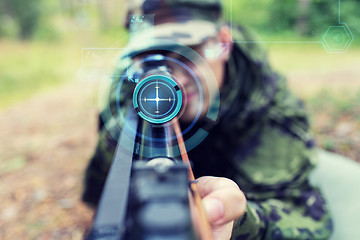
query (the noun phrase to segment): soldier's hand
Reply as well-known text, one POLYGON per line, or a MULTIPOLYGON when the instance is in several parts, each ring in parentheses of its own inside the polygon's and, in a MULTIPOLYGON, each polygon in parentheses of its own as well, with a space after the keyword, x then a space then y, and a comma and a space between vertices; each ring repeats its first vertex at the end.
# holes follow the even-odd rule
POLYGON ((214 240, 228 240, 231 236, 234 220, 243 215, 246 209, 246 200, 245 196, 236 183, 229 179, 216 177, 202 177, 197 180, 198 189, 203 201, 204 206, 209 218, 214 238, 214 240))

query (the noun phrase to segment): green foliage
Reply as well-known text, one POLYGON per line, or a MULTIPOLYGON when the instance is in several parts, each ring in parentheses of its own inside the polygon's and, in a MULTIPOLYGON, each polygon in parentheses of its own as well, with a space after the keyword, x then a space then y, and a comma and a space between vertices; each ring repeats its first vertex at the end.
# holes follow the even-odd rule
POLYGON ((296 4, 297 5, 296 1, 292 0, 284 0, 280 2, 282 3, 275 2, 277 3, 270 4, 268 10, 270 14, 269 15, 268 21, 264 21, 264 25, 265 24, 269 26, 265 26, 271 31, 277 33, 281 32, 285 30, 292 29, 296 23, 296 20, 298 15, 297 8, 296 4))
POLYGON ((353 1, 346 3, 348 4, 342 4, 341 8, 343 13, 341 19, 341 21, 343 21, 347 23, 353 34, 355 38, 354 44, 355 43, 360 44, 360 0, 355 0, 357 1, 353 1))
POLYGON ((360 91, 355 91, 357 90, 352 91, 346 90, 334 92, 334 90, 330 90, 325 88, 312 97, 307 99, 308 103, 312 110, 314 114, 320 111, 326 111, 332 116, 334 123, 337 118, 345 115, 350 116, 355 119, 356 119, 360 116, 359 112, 360 106, 360 91))
MULTIPOLYGON (((339 5, 337 0, 310 0, 306 1, 298 0, 263 0, 249 1, 225 0, 225 18, 229 20, 232 19, 233 24, 242 24, 253 29, 263 36, 279 36, 292 34, 294 36, 320 39, 330 25, 338 25, 339 16, 338 15, 339 5)), ((341 22, 346 22, 355 36, 355 38, 360 35, 360 13, 359 15, 360 4, 359 0, 348 1, 341 0, 341 22)))
POLYGON ((0 37, 1 37, 11 38, 12 39, 17 37, 19 30, 19 28, 17 24, 14 20, 14 19, 7 15, 1 15, 0 13, 0 22, 1 20, 0 29, 0 37))
POLYGON ((269 13, 268 8, 271 3, 267 0, 247 1, 228 0, 224 2, 225 18, 228 20, 232 19, 232 23, 240 23, 253 28, 257 29, 261 29, 265 26, 264 22, 269 18, 269 13))
POLYGON ((23 100, 34 94, 51 87, 57 86, 75 78, 74 75, 81 65, 81 59, 79 55, 80 50, 80 46, 70 42, 62 45, 50 43, 37 43, 0 41, 0 77, 1 81, 0 94, 0 109, 18 101, 23 100))
POLYGON ((58 30, 50 25, 51 24, 41 24, 37 29, 34 35, 34 39, 37 40, 49 42, 56 42, 62 39, 62 36, 58 30))
POLYGON ((31 38, 36 30, 41 12, 42 4, 42 0, 25 0, 27 1, 19 0, 6 0, 6 5, 9 9, 11 15, 19 26, 19 37, 25 40, 31 38))
POLYGON ((46 2, 44 1, 41 6, 41 14, 40 14, 37 27, 32 37, 36 40, 52 42, 55 42, 61 40, 63 36, 62 35, 56 23, 57 17, 60 13, 60 11, 58 7, 58 2, 54 0, 47 0, 46 2))
POLYGON ((338 23, 338 7, 337 1, 314 0, 312 3, 308 13, 308 26, 309 32, 308 30, 308 35, 315 36, 319 36, 325 33, 325 32, 329 25, 337 25, 338 23))

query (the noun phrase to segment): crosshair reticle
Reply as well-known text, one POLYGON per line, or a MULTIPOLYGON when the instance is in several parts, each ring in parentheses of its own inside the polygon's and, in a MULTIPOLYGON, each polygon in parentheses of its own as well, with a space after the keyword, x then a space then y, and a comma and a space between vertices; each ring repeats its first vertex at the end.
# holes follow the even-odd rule
POLYGON ((133 104, 136 111, 140 117, 147 121, 151 123, 160 124, 165 123, 173 119, 179 112, 181 108, 182 104, 182 94, 180 89, 176 82, 172 79, 168 77, 161 75, 152 75, 145 78, 138 83, 134 91, 133 98, 133 104))

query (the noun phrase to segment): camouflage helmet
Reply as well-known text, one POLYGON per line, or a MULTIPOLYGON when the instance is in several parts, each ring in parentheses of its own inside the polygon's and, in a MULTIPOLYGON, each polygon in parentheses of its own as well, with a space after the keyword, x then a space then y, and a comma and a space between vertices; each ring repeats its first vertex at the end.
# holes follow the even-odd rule
POLYGON ((129 0, 128 12, 126 26, 130 31, 130 49, 136 52, 150 49, 152 47, 163 45, 170 42, 175 42, 184 45, 191 46, 200 44, 204 42, 210 37, 216 36, 220 23, 222 12, 221 0, 129 0))

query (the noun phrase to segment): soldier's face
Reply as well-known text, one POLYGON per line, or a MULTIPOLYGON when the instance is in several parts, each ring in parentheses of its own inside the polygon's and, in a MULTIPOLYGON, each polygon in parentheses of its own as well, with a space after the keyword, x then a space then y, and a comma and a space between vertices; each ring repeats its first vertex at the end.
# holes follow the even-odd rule
MULTIPOLYGON (((189 59, 184 56, 181 49, 178 51, 161 53, 172 59, 176 59, 189 69, 186 69, 178 64, 169 62, 167 63, 175 79, 181 88, 183 96, 183 104, 180 119, 181 121, 192 122, 199 113, 200 118, 205 116, 210 106, 219 92, 224 82, 225 64, 229 57, 231 51, 223 51, 222 48, 223 44, 227 44, 231 48, 232 43, 229 27, 224 27, 219 30, 218 36, 210 39, 201 45, 195 46, 190 46, 193 50, 197 52, 198 56, 202 60, 193 59, 189 59)), ((140 59, 145 56, 139 55, 140 59)))
POLYGON ((200 117, 205 116, 209 107, 223 85, 224 81, 225 68, 225 64, 229 57, 230 52, 223 51, 218 47, 225 43, 231 45, 231 36, 227 29, 222 29, 216 38, 212 39, 201 45, 191 47, 202 56, 205 61, 200 61, 195 64, 189 60, 182 58, 181 61, 188 66, 198 79, 198 83, 190 73, 180 68, 173 68, 172 72, 176 80, 182 89, 183 95, 183 109, 181 117, 181 121, 193 121, 200 110, 200 117), (203 100, 201 105, 201 95, 203 100))
MULTIPOLYGON (((173 75, 181 88, 183 95, 183 107, 181 116, 181 120, 186 121, 192 121, 200 111, 200 117, 205 115, 211 103, 222 85, 224 78, 223 76, 224 72, 224 62, 218 58, 206 58, 202 56, 205 61, 191 61, 185 58, 178 59, 191 70, 188 71, 178 66, 170 67, 173 75)), ((203 49, 202 47, 198 46, 193 48, 200 53, 199 48, 203 49)), ((169 56, 173 58, 177 56, 169 56)))

